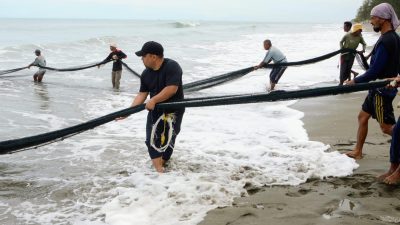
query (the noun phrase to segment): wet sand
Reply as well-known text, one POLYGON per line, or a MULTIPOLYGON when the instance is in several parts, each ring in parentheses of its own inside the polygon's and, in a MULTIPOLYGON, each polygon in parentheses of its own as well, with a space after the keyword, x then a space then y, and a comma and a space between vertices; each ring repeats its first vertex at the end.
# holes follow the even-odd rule
MULTIPOLYGON (((390 136, 382 134, 376 121, 371 119, 369 123, 369 132, 364 148, 364 158, 357 161, 360 165, 351 176, 338 178, 315 179, 309 180, 305 183, 298 186, 281 186, 265 187, 249 190, 249 196, 236 199, 231 207, 220 207, 209 212, 200 225, 263 225, 267 224, 276 225, 349 224, 400 224, 400 186, 389 186, 377 181, 375 177, 386 172, 389 167, 389 156, 390 136)), ((306 113, 303 119, 304 126, 308 133, 310 140, 322 142, 330 145, 332 150, 343 152, 350 150, 354 147, 356 141, 357 123, 357 116, 367 92, 306 99, 302 99, 292 107, 306 113)), ((398 117, 400 112, 396 105, 400 98, 397 96, 394 102, 395 116, 398 117)))

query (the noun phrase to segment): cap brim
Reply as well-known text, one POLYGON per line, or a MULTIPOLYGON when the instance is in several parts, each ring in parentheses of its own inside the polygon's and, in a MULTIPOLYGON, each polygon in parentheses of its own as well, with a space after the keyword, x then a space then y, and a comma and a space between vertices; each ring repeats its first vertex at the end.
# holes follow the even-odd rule
POLYGON ((136 55, 140 57, 144 55, 144 52, 140 50, 140 51, 135 52, 136 55))

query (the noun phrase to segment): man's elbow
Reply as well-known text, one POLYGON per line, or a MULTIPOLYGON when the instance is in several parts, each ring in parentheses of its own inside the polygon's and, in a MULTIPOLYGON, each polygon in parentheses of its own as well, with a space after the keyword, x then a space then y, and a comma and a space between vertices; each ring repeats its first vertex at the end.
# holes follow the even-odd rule
POLYGON ((172 95, 176 93, 177 92, 179 87, 174 85, 170 85, 172 86, 168 86, 167 90, 169 94, 173 94, 172 95))

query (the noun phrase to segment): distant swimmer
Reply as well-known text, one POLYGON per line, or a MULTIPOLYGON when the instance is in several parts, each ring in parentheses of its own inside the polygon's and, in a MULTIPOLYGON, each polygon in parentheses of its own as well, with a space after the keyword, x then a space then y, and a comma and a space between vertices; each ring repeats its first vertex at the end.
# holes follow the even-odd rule
MULTIPOLYGON (((400 38, 395 31, 399 25, 399 21, 392 6, 387 3, 383 3, 374 7, 371 11, 371 17, 370 21, 375 32, 380 32, 381 36, 377 41, 371 54, 371 61, 369 69, 363 74, 358 76, 350 81, 345 81, 345 84, 350 85, 361 83, 366 83, 378 79, 395 78, 400 70, 400 38)), ((393 125, 396 123, 392 104, 397 92, 397 89, 383 87, 385 88, 370 89, 366 98, 358 115, 358 122, 357 141, 356 145, 352 151, 345 154, 348 156, 357 159, 361 159, 363 155, 362 151, 368 131, 368 122, 371 117, 375 118, 379 122, 382 132, 392 136, 393 125)))
MULTIPOLYGON (((351 32, 346 33, 343 37, 340 42, 340 48, 342 49, 346 48, 347 49, 351 49, 356 50, 360 43, 361 45, 362 43, 362 49, 361 53, 364 53, 366 48, 366 43, 363 38, 361 32, 362 34, 362 25, 360 24, 355 24, 352 29, 351 32)), ((339 85, 343 85, 344 81, 346 80, 350 80, 351 78, 352 67, 354 63, 355 55, 354 53, 347 52, 342 54, 341 53, 340 68, 340 80, 339 85)), ((355 76, 359 74, 353 71, 355 74, 355 76)))
POLYGON ((40 67, 45 67, 46 65, 46 61, 42 54, 41 56, 41 51, 38 49, 36 49, 35 52, 34 52, 37 57, 35 59, 32 63, 28 65, 28 69, 29 68, 32 66, 38 66, 39 68, 37 72, 33 75, 34 82, 41 82, 43 78, 45 73, 46 73, 46 70, 40 67))
MULTIPOLYGON (((144 44, 141 50, 134 53, 141 58, 146 68, 142 73, 139 92, 132 102, 131 107, 143 104, 150 93, 150 97, 145 106, 149 111, 147 116, 146 133, 146 143, 149 155, 152 160, 153 165, 157 172, 163 173, 165 164, 171 158, 175 144, 175 140, 181 129, 181 124, 185 109, 184 108, 168 109, 163 110, 155 107, 157 103, 175 101, 184 99, 184 95, 182 85, 182 70, 179 64, 175 61, 164 57, 164 50, 161 44, 153 41, 149 41, 144 44)), ((125 118, 116 118, 119 120, 125 118)))
MULTIPOLYGON (((271 41, 267 39, 263 42, 264 46, 264 49, 268 51, 262 62, 258 65, 254 67, 254 69, 258 69, 263 67, 264 65, 269 64, 272 60, 274 64, 275 63, 286 63, 287 61, 286 57, 279 49, 272 45, 271 41)), ((275 86, 285 71, 287 67, 286 66, 282 66, 280 67, 274 67, 270 73, 270 87, 268 90, 270 91, 274 90, 275 86)))
MULTIPOLYGON (((100 63, 103 64, 113 59, 112 76, 111 78, 112 82, 113 88, 118 89, 120 88, 120 81, 122 73, 122 64, 121 59, 125 59, 127 56, 126 54, 117 48, 116 44, 110 44, 110 47, 111 53, 100 63)), ((100 67, 100 66, 101 65, 97 66, 100 67)))

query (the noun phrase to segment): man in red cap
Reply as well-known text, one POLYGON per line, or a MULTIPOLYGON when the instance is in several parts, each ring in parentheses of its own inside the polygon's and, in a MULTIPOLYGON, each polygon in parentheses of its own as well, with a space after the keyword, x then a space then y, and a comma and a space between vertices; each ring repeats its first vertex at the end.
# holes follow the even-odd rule
MULTIPOLYGON (((120 88, 120 81, 122 73, 122 64, 121 59, 125 59, 127 57, 126 54, 119 49, 117 48, 116 44, 110 44, 110 48, 111 52, 110 53, 101 63, 102 64, 106 63, 111 60, 113 60, 112 75, 111 80, 112 78, 112 82, 113 88, 118 89, 120 88)), ((100 67, 100 66, 101 65, 97 66, 100 67)))

